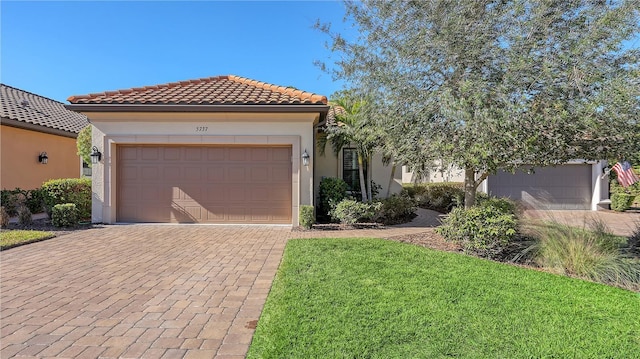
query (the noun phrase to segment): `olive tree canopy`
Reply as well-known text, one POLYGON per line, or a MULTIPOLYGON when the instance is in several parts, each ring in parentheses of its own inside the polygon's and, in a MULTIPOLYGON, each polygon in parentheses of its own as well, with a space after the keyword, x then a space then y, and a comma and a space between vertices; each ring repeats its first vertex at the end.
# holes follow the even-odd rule
POLYGON ((526 1, 522 0, 448 0, 382 1, 346 1, 347 16, 359 28, 359 38, 350 41, 333 32, 329 24, 318 23, 317 28, 331 36, 330 47, 337 57, 333 76, 346 80, 349 87, 376 99, 376 106, 368 106, 370 122, 388 133, 388 144, 400 161, 415 169, 433 167, 437 160, 442 166, 455 165, 465 170, 465 206, 474 205, 476 187, 490 174, 502 169, 512 171, 525 167, 562 164, 572 159, 594 160, 621 157, 639 150, 640 89, 639 22, 640 0, 613 1, 559 0, 526 1))

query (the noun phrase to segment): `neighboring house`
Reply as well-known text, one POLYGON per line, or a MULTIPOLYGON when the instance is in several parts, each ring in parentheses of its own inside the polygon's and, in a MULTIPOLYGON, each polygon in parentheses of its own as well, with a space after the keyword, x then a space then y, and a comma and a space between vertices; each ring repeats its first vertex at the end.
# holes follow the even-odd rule
POLYGON ((13 189, 17 187, 24 189, 32 189, 40 187, 42 183, 50 179, 80 177, 81 171, 81 162, 77 154, 76 139, 78 132, 88 124, 86 117, 78 113, 66 109, 63 103, 0 83, 1 118, 0 123, 0 159, 1 163, 0 187, 4 189, 13 189))
MULTIPOLYGON (((464 171, 457 167, 449 165, 448 168, 440 168, 428 171, 422 179, 418 176, 406 166, 402 166, 402 183, 430 183, 453 182, 464 182, 464 171)), ((440 162, 436 162, 437 166, 440 162)))
MULTIPOLYGON (((513 173, 502 171, 490 176, 479 186, 478 190, 496 197, 509 197, 522 203, 526 208, 535 209, 564 210, 595 210, 606 208, 609 204, 609 190, 608 176, 602 176, 607 165, 607 161, 585 161, 575 160, 559 166, 539 167, 534 167, 532 171, 517 171, 513 173)), ((433 171, 429 173, 429 177, 424 179, 418 179, 418 182, 464 182, 464 172, 456 167, 451 167, 443 171, 433 171)), ((405 167, 403 171, 403 183, 410 183, 415 181, 414 174, 405 167)))
POLYGON ((491 195, 509 197, 523 203, 526 208, 560 210, 594 210, 608 208, 609 202, 609 187, 608 176, 602 176, 607 165, 607 161, 586 161, 576 160, 565 164, 553 167, 536 167, 530 172, 519 171, 515 173, 500 171, 496 174, 488 177, 480 186, 480 190, 491 195))
MULTIPOLYGON (((319 182, 323 176, 344 176, 344 154, 337 158, 328 151, 325 157, 316 155, 316 137, 319 126, 325 121, 330 108, 324 96, 235 76, 214 77, 80 96, 71 96, 67 108, 87 115, 93 126, 93 143, 101 153, 100 162, 93 165, 93 196, 92 221, 108 223, 123 222, 170 222, 284 224, 298 226, 299 205, 314 205, 319 182)), ((375 165, 373 180, 386 187, 389 175, 375 165)))

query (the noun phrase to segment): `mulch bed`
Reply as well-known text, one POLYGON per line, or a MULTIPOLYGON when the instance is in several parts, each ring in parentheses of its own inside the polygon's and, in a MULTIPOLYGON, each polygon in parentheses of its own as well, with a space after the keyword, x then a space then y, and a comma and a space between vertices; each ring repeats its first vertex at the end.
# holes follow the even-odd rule
POLYGON ((50 219, 47 218, 43 219, 37 219, 32 221, 32 223, 26 226, 23 226, 17 223, 10 223, 6 228, 2 228, 1 231, 10 230, 31 230, 46 231, 51 232, 57 237, 77 231, 100 227, 90 223, 80 224, 74 227, 57 227, 52 224, 50 219))
POLYGON ((399 242, 407 243, 437 250, 451 252, 462 252, 462 249, 460 245, 450 242, 445 241, 443 237, 438 234, 433 230, 414 234, 396 236, 387 238, 387 239, 399 242))
POLYGON ((358 223, 351 225, 347 225, 335 223, 327 223, 325 224, 314 224, 311 229, 306 229, 300 226, 292 228, 292 231, 299 231, 303 232, 316 231, 339 231, 346 230, 369 229, 383 229, 387 228, 384 224, 378 223, 358 223))

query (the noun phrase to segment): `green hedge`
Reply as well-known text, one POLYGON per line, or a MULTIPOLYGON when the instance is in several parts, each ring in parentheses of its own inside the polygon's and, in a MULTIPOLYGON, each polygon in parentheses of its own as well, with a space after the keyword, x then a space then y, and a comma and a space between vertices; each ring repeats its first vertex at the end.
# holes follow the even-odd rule
POLYGON ((487 258, 496 258, 500 257, 509 244, 516 238, 518 222, 515 215, 506 211, 504 207, 494 205, 490 203, 484 206, 475 206, 469 209, 465 209, 461 207, 454 208, 444 220, 442 226, 436 229, 437 233, 441 234, 446 240, 460 244, 465 252, 487 258))
POLYGON ((74 203, 68 203, 64 204, 58 204, 52 207, 52 225, 59 227, 71 227, 77 225, 79 219, 78 215, 79 213, 77 207, 74 203))
POLYGON ((626 193, 619 192, 621 193, 615 193, 611 195, 611 209, 617 211, 621 212, 627 210, 631 205, 635 199, 635 195, 631 195, 626 193))
POLYGON ((347 184, 343 179, 332 177, 326 177, 321 180, 319 188, 319 203, 318 214, 319 220, 328 220, 332 209, 340 202, 348 197, 347 189, 348 190, 347 184))
POLYGON ((444 182, 440 183, 427 183, 404 185, 402 194, 414 199, 419 207, 435 210, 444 213, 448 213, 459 204, 463 202, 464 196, 463 183, 455 182, 444 182))
POLYGON ((45 210, 44 203, 44 191, 40 188, 29 190, 24 190, 20 188, 16 188, 12 190, 4 189, 0 191, 0 201, 8 214, 13 217, 18 215, 18 209, 23 206, 25 206, 29 209, 31 213, 41 213, 45 210))
POLYGON ((77 208, 79 219, 84 220, 91 218, 91 203, 92 198, 91 183, 91 179, 81 178, 73 178, 71 179, 57 179, 48 181, 43 184, 42 188, 44 192, 45 204, 48 213, 52 213, 53 207, 59 204, 73 203, 77 208))
POLYGON ((349 199, 345 199, 336 205, 334 209, 330 213, 332 217, 340 222, 341 224, 352 225, 360 221, 370 222, 379 213, 382 207, 382 203, 376 202, 364 203, 349 199))
POLYGON ((310 205, 301 205, 299 211, 299 225, 306 229, 311 229, 315 221, 314 214, 314 207, 310 205))

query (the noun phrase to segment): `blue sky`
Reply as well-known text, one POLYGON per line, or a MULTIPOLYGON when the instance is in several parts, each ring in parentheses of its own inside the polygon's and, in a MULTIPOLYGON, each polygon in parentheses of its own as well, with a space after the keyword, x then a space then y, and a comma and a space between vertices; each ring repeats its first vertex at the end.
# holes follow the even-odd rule
POLYGON ((353 30, 343 24, 344 4, 336 1, 240 1, 232 2, 206 1, 184 2, 154 1, 129 2, 117 1, 75 1, 65 2, 1 1, 1 53, 0 78, 3 83, 66 103, 69 96, 205 77, 232 74, 279 85, 290 86, 328 96, 342 87, 342 83, 333 79, 312 63, 317 60, 331 62, 331 53, 325 47, 327 36, 312 28, 317 19, 331 23, 339 30, 354 34, 353 30))

